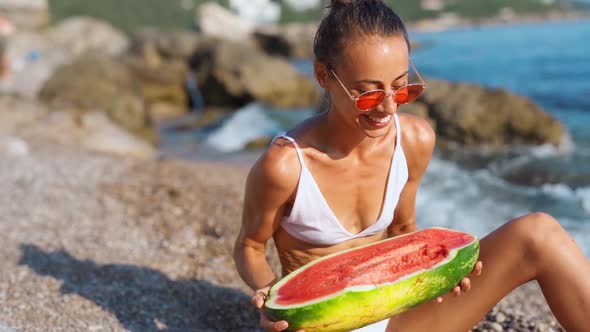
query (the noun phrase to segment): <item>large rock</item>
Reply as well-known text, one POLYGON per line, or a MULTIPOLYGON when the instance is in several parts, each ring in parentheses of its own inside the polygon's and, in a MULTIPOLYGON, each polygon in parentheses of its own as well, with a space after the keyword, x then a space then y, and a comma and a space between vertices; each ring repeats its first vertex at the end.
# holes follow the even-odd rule
POLYGON ((147 104, 151 104, 161 102, 166 102, 186 109, 188 104, 188 99, 184 87, 188 72, 188 67, 186 62, 181 60, 163 60, 156 64, 147 62, 143 59, 134 57, 126 57, 123 62, 127 65, 141 90, 141 94, 147 104))
POLYGON ((79 17, 65 20, 57 26, 38 32, 18 32, 8 40, 7 55, 11 62, 12 72, 2 83, 0 91, 7 93, 16 94, 26 97, 36 97, 43 85, 59 66, 73 62, 82 55, 91 53, 96 56, 114 56, 123 53, 128 47, 129 41, 125 35, 108 24, 95 19, 79 17))
POLYGON ((14 23, 19 30, 24 29, 29 30, 42 28, 48 25, 50 21, 50 12, 47 0, 0 0, 0 13, 14 23))
POLYGON ((274 54, 292 58, 303 58, 308 59, 314 57, 313 50, 313 44, 317 28, 317 24, 313 23, 310 24, 298 23, 282 25, 269 25, 257 28, 253 33, 253 37, 261 49, 270 54, 274 54))
POLYGON ((55 106, 61 107, 65 106, 72 107, 81 111, 102 110, 117 124, 144 138, 155 141, 155 131, 151 130, 152 125, 141 94, 141 87, 134 78, 130 69, 122 63, 114 59, 88 57, 71 64, 60 67, 56 72, 47 82, 41 91, 39 96, 42 100, 55 106))
POLYGON ((321 100, 321 95, 310 78, 296 71, 294 67, 282 58, 268 56, 249 44, 219 40, 217 43, 208 48, 203 48, 197 51, 191 59, 191 67, 195 72, 203 95, 207 103, 220 106, 242 106, 252 101, 259 101, 280 108, 291 108, 317 106, 321 100))
POLYGON ((70 59, 68 52, 63 48, 53 45, 44 34, 29 32, 18 32, 8 40, 6 53, 11 62, 11 73, 4 79, 0 88, 1 91, 8 94, 15 94, 31 98, 36 96, 45 82, 52 74, 56 68, 70 59))
POLYGON ((241 18, 215 2, 206 2, 198 7, 196 12, 195 23, 197 27, 204 35, 216 37, 229 40, 239 41, 247 39, 255 29, 255 24, 247 20, 241 18))
POLYGON ((0 155, 12 157, 25 157, 31 154, 35 154, 38 147, 45 144, 68 147, 79 149, 97 151, 104 153, 151 159, 157 157, 157 152, 154 147, 142 140, 130 134, 126 130, 112 123, 103 112, 89 112, 81 113, 75 109, 62 108, 50 111, 47 106, 34 100, 3 96, 0 100, 0 155))
MULTIPOLYGON (((437 134, 444 142, 454 142, 464 145, 484 145, 494 147, 501 147, 507 145, 539 145, 548 143, 558 147, 567 136, 567 132, 563 125, 528 99, 502 89, 491 89, 472 84, 454 83, 436 80, 428 80, 428 87, 418 102, 425 105, 430 119, 434 122, 437 134)), ((420 105, 414 105, 410 110, 419 111, 420 105)))
POLYGON ((133 34, 131 42, 131 51, 145 59, 148 64, 156 65, 163 60, 186 60, 193 54, 199 45, 207 42, 211 38, 193 31, 163 31, 155 29, 142 29, 133 34))
POLYGON ((54 46, 66 50, 73 59, 90 53, 97 56, 116 56, 125 52, 129 46, 129 39, 123 32, 115 28, 109 23, 90 17, 74 17, 65 20, 47 32, 47 37, 54 46))

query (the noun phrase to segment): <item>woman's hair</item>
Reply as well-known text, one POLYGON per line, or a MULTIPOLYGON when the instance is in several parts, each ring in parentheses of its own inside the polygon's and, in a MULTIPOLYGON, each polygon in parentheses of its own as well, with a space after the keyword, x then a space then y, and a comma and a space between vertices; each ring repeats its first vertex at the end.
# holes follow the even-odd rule
POLYGON ((388 6, 380 0, 332 0, 329 7, 330 11, 322 20, 316 34, 314 42, 314 53, 317 60, 329 66, 333 66, 344 47, 345 41, 350 37, 355 35, 359 36, 387 36, 402 35, 407 43, 409 51, 410 45, 406 29, 400 17, 388 6))

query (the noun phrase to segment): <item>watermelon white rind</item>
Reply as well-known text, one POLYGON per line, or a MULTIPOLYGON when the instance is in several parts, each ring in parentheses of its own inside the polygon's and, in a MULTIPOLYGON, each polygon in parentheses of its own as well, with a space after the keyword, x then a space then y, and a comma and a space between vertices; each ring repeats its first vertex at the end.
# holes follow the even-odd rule
POLYGON ((313 261, 296 270, 281 280, 270 289, 268 299, 265 304, 265 312, 274 320, 286 320, 289 324, 288 332, 303 329, 307 332, 328 332, 349 331, 387 318, 448 292, 472 271, 479 254, 479 242, 476 237, 462 233, 440 228, 432 228, 336 253, 313 261), (470 241, 456 248, 450 249, 444 259, 428 269, 419 270, 386 283, 378 284, 357 285, 350 287, 346 287, 330 294, 324 295, 302 303, 283 305, 279 304, 281 287, 306 270, 327 259, 359 250, 364 250, 369 247, 382 245, 385 241, 395 241, 400 238, 423 232, 436 232, 438 231, 458 233, 469 236, 470 241))

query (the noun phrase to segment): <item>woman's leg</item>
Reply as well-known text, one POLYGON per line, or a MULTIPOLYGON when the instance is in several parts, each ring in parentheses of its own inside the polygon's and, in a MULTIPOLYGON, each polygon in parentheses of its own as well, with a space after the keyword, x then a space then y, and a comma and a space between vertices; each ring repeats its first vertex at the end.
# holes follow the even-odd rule
POLYGON ((388 327, 388 332, 422 331, 457 332, 470 330, 498 302, 511 291, 517 287, 531 280, 538 280, 547 301, 556 317, 567 331, 588 331, 588 321, 590 317, 590 264, 574 241, 552 217, 542 213, 534 213, 515 219, 507 223, 480 241, 480 259, 483 263, 483 272, 481 276, 471 278, 471 290, 455 298, 450 294, 445 295, 443 303, 437 303, 433 300, 392 318, 388 327))

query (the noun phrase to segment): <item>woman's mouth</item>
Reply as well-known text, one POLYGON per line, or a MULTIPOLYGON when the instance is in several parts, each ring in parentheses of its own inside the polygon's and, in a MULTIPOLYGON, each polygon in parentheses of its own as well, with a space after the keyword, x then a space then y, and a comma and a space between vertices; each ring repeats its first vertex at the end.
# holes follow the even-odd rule
POLYGON ((365 114, 361 115, 370 126, 377 128, 381 128, 387 126, 390 122, 393 116, 389 115, 388 115, 384 117, 379 117, 373 116, 369 114, 365 114))

